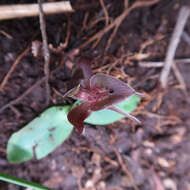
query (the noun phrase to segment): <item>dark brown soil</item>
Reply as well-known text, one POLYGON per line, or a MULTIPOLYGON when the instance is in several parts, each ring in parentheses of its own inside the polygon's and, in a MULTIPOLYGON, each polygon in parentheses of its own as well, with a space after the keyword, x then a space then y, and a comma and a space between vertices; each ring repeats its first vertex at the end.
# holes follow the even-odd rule
MULTIPOLYGON (((44 84, 39 85, 20 101, 4 110, 0 114, 0 171, 9 174, 42 184, 56 190, 131 190, 135 189, 144 190, 190 190, 190 184, 190 107, 189 99, 179 87, 179 83, 172 71, 170 75, 170 85, 165 93, 161 89, 159 84, 160 68, 146 68, 139 66, 138 56, 143 43, 152 40, 152 44, 146 47, 141 53, 148 54, 146 61, 164 61, 170 37, 174 28, 179 10, 182 5, 190 4, 189 0, 161 0, 158 4, 145 8, 139 8, 132 11, 122 23, 108 51, 103 51, 112 31, 105 34, 97 47, 92 48, 92 44, 81 50, 79 56, 88 56, 94 58, 93 72, 104 72, 129 82, 136 90, 146 93, 146 96, 135 113, 142 122, 142 125, 136 126, 131 122, 125 119, 108 126, 96 126, 86 125, 86 131, 85 135, 80 136, 74 131, 68 140, 45 158, 41 160, 34 160, 21 164, 14 165, 7 162, 5 150, 9 137, 45 109, 46 92, 44 84), (158 104, 163 96, 161 105, 158 104), (159 35, 164 37, 158 40, 159 35)), ((72 3, 76 11, 69 15, 55 15, 46 17, 48 40, 55 47, 65 40, 69 17, 71 24, 71 34, 68 46, 64 51, 51 55, 51 70, 62 66, 50 77, 51 97, 50 105, 63 105, 72 103, 71 99, 64 100, 53 89, 57 90, 63 94, 72 87, 71 72, 65 65, 68 53, 77 48, 93 35, 106 26, 103 21, 85 31, 83 25, 85 15, 89 14, 87 24, 105 15, 98 1, 73 0, 72 3)), ((41 36, 38 18, 24 18, 0 22, 0 30, 9 34, 11 38, 0 32, 0 84, 16 59, 34 40, 41 40, 41 36)), ((34 57, 30 51, 18 64, 0 94, 0 109, 9 102, 19 97, 36 82, 44 76, 43 68, 45 64, 42 57, 34 57)), ((105 4, 108 9, 110 18, 114 20, 123 10, 123 0, 112 1, 104 0, 105 4)), ((190 91, 190 64, 178 64, 179 70, 185 81, 188 95, 190 91)), ((190 54, 190 47, 182 38, 175 56, 179 58, 187 58, 190 54)), ((14 190, 25 189, 15 185, 0 182, 0 190, 14 190)), ((190 18, 184 30, 190 35, 190 18)), ((15 0, 10 2, 17 4, 24 2, 15 0)), ((7 4, 6 0, 1 0, 0 4, 7 4)))

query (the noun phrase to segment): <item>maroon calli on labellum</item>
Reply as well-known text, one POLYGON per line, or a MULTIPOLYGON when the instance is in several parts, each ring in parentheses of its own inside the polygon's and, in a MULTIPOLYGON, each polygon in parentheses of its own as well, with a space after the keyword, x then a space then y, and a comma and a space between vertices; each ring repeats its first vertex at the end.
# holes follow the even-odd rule
POLYGON ((125 100, 131 96, 135 94, 141 96, 142 94, 137 92, 131 87, 129 85, 118 79, 106 74, 100 73, 93 75, 91 70, 90 65, 87 60, 83 58, 78 61, 79 66, 83 72, 84 78, 77 87, 74 88, 67 92, 66 95, 75 99, 83 101, 81 104, 71 109, 67 116, 69 121, 77 130, 81 134, 83 131, 84 125, 84 121, 92 112, 101 110, 105 109, 109 109, 117 112, 133 120, 138 123, 141 122, 133 116, 125 112, 114 106, 115 105, 125 100))

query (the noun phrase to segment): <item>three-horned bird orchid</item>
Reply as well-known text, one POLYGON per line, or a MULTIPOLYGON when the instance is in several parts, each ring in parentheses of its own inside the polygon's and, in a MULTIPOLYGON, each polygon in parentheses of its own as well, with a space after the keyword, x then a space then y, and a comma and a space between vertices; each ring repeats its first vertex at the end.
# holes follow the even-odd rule
POLYGON ((101 110, 105 109, 109 109, 117 112, 131 119, 137 123, 141 123, 138 119, 123 111, 116 107, 115 105, 125 100, 131 96, 135 94, 141 96, 142 94, 135 91, 134 89, 124 82, 118 79, 106 74, 100 73, 93 75, 90 66, 89 62, 85 58, 81 58, 78 62, 78 66, 82 69, 84 77, 81 81, 79 85, 67 92, 66 95, 75 99, 83 101, 81 104, 71 109, 67 117, 70 122, 77 130, 81 134, 83 131, 84 125, 84 121, 92 112, 101 110))

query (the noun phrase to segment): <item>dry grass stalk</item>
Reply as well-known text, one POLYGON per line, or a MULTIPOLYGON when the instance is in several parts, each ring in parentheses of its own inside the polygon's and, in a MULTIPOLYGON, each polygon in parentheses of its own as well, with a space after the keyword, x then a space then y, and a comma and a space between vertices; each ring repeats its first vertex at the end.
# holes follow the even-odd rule
POLYGON ((180 41, 181 36, 183 32, 185 25, 190 14, 190 10, 189 7, 185 6, 181 8, 179 14, 176 25, 171 38, 167 52, 165 62, 165 64, 162 71, 160 78, 160 82, 163 88, 166 88, 168 79, 169 72, 170 72, 175 55, 176 50, 180 41))
MULTIPOLYGON (((152 61, 140 61, 139 64, 140 67, 148 67, 146 68, 159 67, 157 68, 162 67, 165 65, 164 62, 165 61, 156 61, 158 62, 152 61)), ((183 64, 190 63, 190 58, 184 58, 182 59, 178 59, 172 60, 177 64, 183 64)))
POLYGON ((12 73, 15 69, 16 67, 24 56, 27 55, 28 51, 29 53, 30 47, 29 45, 17 58, 6 75, 2 81, 0 85, 0 92, 1 92, 8 81, 12 73))
MULTIPOLYGON (((0 6, 0 20, 4 20, 11 19, 20 18, 37 16, 39 15, 39 11, 38 4, 21 4, 19 5, 6 5, 0 6)), ((74 11, 69 1, 62 1, 62 2, 44 3, 43 5, 43 9, 45 14, 56 14, 72 12, 74 11)))
POLYGON ((43 51, 45 64, 44 62, 44 73, 46 77, 45 83, 46 89, 46 105, 48 105, 50 100, 50 90, 49 81, 49 77, 50 69, 49 71, 50 63, 50 52, 48 46, 48 42, 46 30, 46 24, 44 16, 44 13, 42 5, 42 0, 38 0, 39 9, 39 13, 40 27, 42 37, 43 45, 43 51))

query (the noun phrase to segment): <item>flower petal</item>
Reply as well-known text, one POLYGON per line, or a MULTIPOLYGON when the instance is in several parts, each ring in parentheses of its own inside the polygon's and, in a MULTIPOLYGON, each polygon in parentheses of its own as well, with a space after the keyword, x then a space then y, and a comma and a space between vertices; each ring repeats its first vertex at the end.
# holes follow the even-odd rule
POLYGON ((92 88, 97 85, 97 86, 106 88, 114 91, 113 92, 113 93, 122 94, 126 94, 124 95, 129 96, 136 92, 135 91, 135 90, 126 83, 118 79, 106 74, 101 73, 97 73, 99 74, 93 75, 90 79, 90 87, 92 88))
POLYGON ((117 104, 121 102, 129 97, 134 94, 135 94, 135 90, 127 84, 124 82, 109 75, 108 75, 100 73, 99 74, 93 75, 90 79, 90 86, 92 89, 96 87, 96 86, 108 89, 109 91, 110 89, 110 93, 107 97, 93 105, 92 110, 95 111, 107 108, 115 104, 117 104))
POLYGON ((116 106, 113 106, 109 107, 109 109, 119 113, 132 120, 138 124, 141 124, 141 122, 135 117, 131 115, 126 112, 125 112, 117 107, 116 106))
POLYGON ((92 71, 91 66, 93 59, 89 57, 80 57, 77 62, 77 66, 81 68, 83 72, 84 79, 88 79, 93 75, 92 71))
POLYGON ((71 89, 63 95, 63 98, 68 97, 66 96, 71 97, 74 99, 78 99, 78 98, 74 96, 79 92, 80 88, 80 83, 79 85, 71 89))
POLYGON ((70 110, 70 112, 69 112, 67 117, 70 123, 76 128, 80 135, 83 131, 84 125, 84 121, 91 113, 90 105, 91 105, 90 103, 86 102, 84 102, 70 110))

